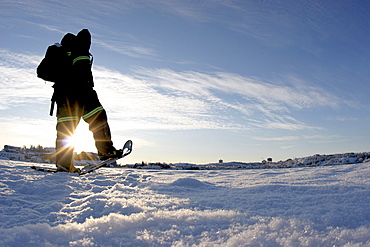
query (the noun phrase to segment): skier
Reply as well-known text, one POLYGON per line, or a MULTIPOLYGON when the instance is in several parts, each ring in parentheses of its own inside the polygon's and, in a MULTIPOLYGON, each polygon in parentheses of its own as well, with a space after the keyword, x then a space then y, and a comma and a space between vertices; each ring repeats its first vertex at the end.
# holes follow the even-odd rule
POLYGON ((57 123, 56 128, 57 132, 56 145, 56 165, 58 171, 75 172, 80 172, 73 164, 73 147, 67 141, 73 136, 81 118, 89 124, 89 130, 92 131, 99 157, 102 160, 115 157, 120 157, 122 154, 122 150, 116 150, 111 139, 111 134, 107 119, 107 114, 100 102, 94 88, 93 76, 91 70, 92 60, 89 52, 91 44, 91 34, 87 29, 83 29, 76 35, 69 33, 64 36, 61 42, 62 47, 68 51, 67 54, 70 64, 65 72, 65 76, 58 82, 54 84, 54 93, 52 99, 52 108, 55 101, 57 105, 57 123))

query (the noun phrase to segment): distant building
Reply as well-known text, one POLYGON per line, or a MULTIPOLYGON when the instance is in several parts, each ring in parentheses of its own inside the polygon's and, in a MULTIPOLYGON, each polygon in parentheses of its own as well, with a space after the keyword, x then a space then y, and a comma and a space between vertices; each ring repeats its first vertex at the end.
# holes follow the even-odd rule
POLYGON ((3 151, 17 153, 19 153, 21 149, 22 148, 8 145, 4 145, 4 147, 3 151))
MULTIPOLYGON (((42 147, 41 145, 35 146, 31 145, 29 149, 25 147, 27 146, 19 147, 9 145, 5 145, 2 151, 0 151, 0 159, 14 160, 21 161, 25 161, 41 163, 55 163, 56 158, 54 153, 56 152, 54 147, 42 147)), ((78 161, 96 161, 100 159, 97 153, 87 152, 81 152, 79 155, 74 152, 74 159, 78 161)))
POLYGON ((21 149, 22 148, 13 146, 7 145, 5 145, 3 150, 1 151, 0 152, 0 156, 2 159, 17 160, 23 160, 25 159, 24 154, 21 153, 21 149))

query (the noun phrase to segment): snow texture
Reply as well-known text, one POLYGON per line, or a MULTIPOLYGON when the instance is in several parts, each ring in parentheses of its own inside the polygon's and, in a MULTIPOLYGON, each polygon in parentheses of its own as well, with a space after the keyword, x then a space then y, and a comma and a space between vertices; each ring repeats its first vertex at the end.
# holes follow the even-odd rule
POLYGON ((30 163, 0 160, 0 246, 270 246, 370 246, 370 163, 350 164, 334 166, 275 169, 178 171, 174 170, 139 170, 119 168, 103 168, 93 173, 83 176, 65 173, 45 173, 29 169, 30 163))

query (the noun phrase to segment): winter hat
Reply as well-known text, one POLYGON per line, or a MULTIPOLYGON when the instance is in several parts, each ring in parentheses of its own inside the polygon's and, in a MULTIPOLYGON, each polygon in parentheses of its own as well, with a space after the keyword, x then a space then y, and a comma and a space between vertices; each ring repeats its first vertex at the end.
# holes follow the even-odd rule
POLYGON ((81 51, 88 52, 90 48, 91 44, 91 35, 88 29, 82 29, 77 35, 78 49, 81 51))
POLYGON ((62 39, 61 41, 61 45, 67 48, 68 49, 72 49, 75 44, 76 38, 76 36, 75 35, 71 33, 67 33, 62 39))

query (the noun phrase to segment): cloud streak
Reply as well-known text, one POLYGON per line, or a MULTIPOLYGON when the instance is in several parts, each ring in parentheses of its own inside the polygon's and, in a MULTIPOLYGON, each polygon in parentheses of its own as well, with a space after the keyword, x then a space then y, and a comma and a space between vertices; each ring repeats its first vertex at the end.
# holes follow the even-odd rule
POLYGON ((300 135, 298 136, 290 136, 270 137, 256 137, 252 138, 255 140, 264 141, 276 141, 280 142, 291 141, 301 141, 305 140, 316 141, 318 140, 323 141, 329 141, 334 139, 343 138, 342 136, 334 135, 328 135, 330 136, 322 135, 300 135))
POLYGON ((141 58, 153 58, 157 55, 156 54, 155 50, 148 47, 141 46, 136 44, 130 44, 123 42, 121 42, 109 41, 109 43, 102 41, 99 39, 95 39, 94 42, 95 44, 104 48, 111 51, 128 56, 132 57, 141 58))
MULTIPOLYGON (((94 66, 94 75, 98 94, 111 119, 120 123, 120 129, 160 129, 167 130, 190 129, 247 129, 256 128, 293 130, 312 129, 317 127, 308 125, 295 117, 295 112, 303 110, 340 107, 341 102, 338 97, 318 87, 309 86, 297 78, 285 77, 285 83, 263 81, 259 78, 249 78, 234 74, 222 72, 209 73, 193 71, 186 71, 178 72, 168 69, 156 69, 140 68, 127 75, 99 66, 94 66)), ((15 53, 1 49, 0 86, 2 102, 0 109, 5 110, 19 105, 33 103, 48 104, 51 93, 51 89, 35 76, 35 69, 41 58, 40 56, 15 53)))
POLYGON ((16 53, 5 50, 0 50, 0 82, 1 100, 0 109, 2 110, 25 104, 42 104, 47 102, 45 98, 50 98, 50 88, 45 87, 45 83, 36 77, 36 68, 42 57, 34 55, 16 53))
MULTIPOLYGON (((214 73, 204 73, 192 71, 178 72, 167 69, 158 69, 154 70, 146 69, 136 70, 136 79, 143 82, 158 94, 162 95, 170 95, 172 100, 180 102, 187 100, 197 105, 200 101, 205 114, 211 121, 224 117, 224 121, 231 123, 236 128, 247 128, 256 127, 274 129, 288 129, 293 130, 314 128, 294 118, 292 112, 301 110, 328 107, 334 108, 340 105, 340 99, 336 96, 317 87, 308 86, 303 82, 291 77, 286 78, 287 84, 276 84, 265 82, 261 79, 244 77, 240 75, 220 72, 214 73)), ((182 113, 186 114, 187 110, 182 113)))

